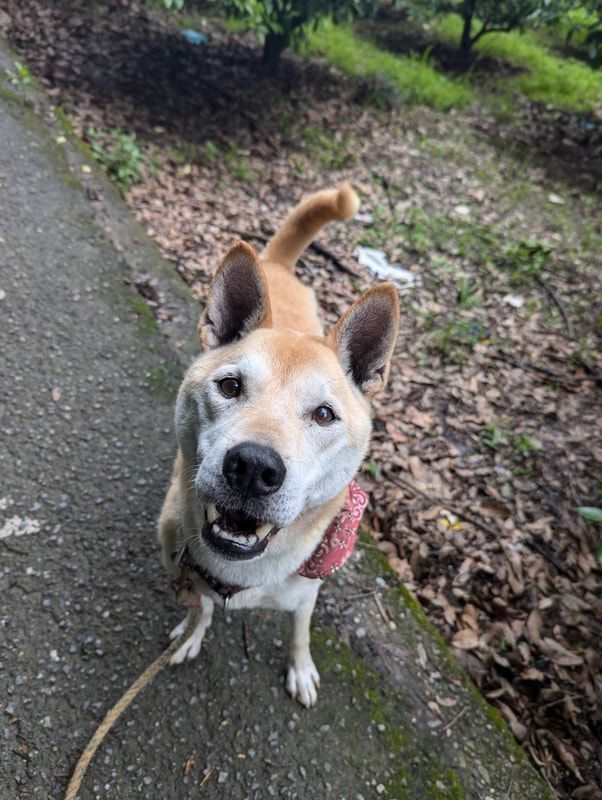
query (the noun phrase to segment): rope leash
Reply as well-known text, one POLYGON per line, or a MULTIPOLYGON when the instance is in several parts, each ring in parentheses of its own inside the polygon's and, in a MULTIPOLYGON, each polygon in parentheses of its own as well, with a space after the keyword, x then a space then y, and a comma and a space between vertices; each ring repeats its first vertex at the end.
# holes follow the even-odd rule
POLYGON ((65 794, 65 800, 74 800, 80 788, 82 781, 91 762, 106 736, 122 714, 138 695, 156 676, 167 664, 174 653, 190 636, 195 629, 200 612, 190 610, 185 631, 165 649, 133 683, 109 711, 96 730, 76 764, 65 794))

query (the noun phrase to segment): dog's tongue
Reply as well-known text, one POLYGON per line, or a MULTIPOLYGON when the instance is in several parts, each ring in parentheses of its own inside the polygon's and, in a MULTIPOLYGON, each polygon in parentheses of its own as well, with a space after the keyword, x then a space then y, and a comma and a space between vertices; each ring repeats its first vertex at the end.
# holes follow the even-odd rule
POLYGON ((227 510, 222 513, 219 522, 219 526, 224 530, 249 534, 256 532, 257 524, 257 520, 246 515, 240 511, 227 510))

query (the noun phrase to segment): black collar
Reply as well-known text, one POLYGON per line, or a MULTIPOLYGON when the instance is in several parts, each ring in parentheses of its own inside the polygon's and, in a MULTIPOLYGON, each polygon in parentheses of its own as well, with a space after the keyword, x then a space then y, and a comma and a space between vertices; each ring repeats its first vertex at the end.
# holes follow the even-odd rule
POLYGON ((225 584, 213 575, 201 565, 194 560, 190 551, 187 543, 185 543, 180 550, 175 560, 176 566, 190 569, 195 572, 207 583, 210 588, 226 601, 239 592, 242 591, 243 587, 225 584))

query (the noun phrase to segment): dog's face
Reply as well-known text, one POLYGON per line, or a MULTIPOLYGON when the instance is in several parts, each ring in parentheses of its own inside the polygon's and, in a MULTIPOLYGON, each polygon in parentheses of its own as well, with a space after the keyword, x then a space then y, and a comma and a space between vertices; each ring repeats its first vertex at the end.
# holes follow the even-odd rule
POLYGON ((379 287, 361 298, 324 339, 270 327, 270 311, 264 277, 252 249, 241 244, 229 252, 212 285, 203 328, 204 343, 210 348, 188 371, 178 397, 175 422, 188 480, 193 484, 203 542, 216 555, 230 560, 269 558, 271 541, 277 538, 280 551, 292 523, 306 512, 335 498, 354 476, 367 449, 371 426, 368 396, 385 382, 398 324, 398 299, 393 287, 379 287))

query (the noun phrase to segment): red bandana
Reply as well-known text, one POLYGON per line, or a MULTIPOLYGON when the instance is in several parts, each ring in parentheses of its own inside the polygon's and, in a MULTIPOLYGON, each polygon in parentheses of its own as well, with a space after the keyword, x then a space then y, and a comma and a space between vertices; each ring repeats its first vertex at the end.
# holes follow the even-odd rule
POLYGON ((348 488, 348 495, 344 505, 338 515, 334 518, 313 554, 302 564, 298 571, 301 576, 312 579, 324 579, 331 575, 344 565, 352 553, 357 536, 357 531, 365 508, 369 499, 367 494, 356 481, 352 480, 348 488))

